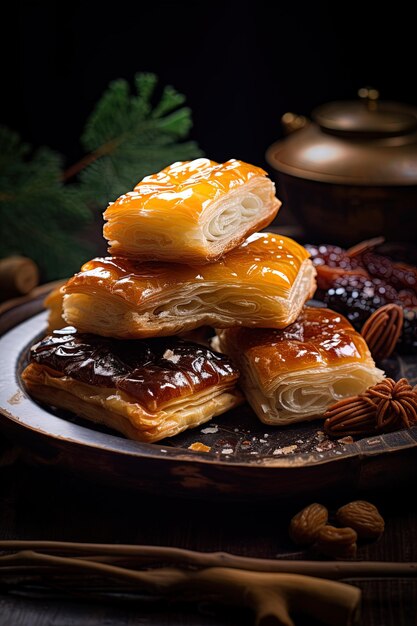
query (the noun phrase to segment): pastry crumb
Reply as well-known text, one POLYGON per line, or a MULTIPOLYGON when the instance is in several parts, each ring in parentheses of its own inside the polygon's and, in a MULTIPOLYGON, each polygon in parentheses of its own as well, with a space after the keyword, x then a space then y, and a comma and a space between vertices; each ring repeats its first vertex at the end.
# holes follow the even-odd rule
POLYGON ((221 452, 223 454, 232 454, 233 452, 233 448, 223 448, 221 452))
POLYGON ((218 426, 216 425, 214 425, 210 427, 207 427, 201 430, 201 433, 206 434, 216 434, 218 431, 218 426))
POLYGON ((180 356, 174 353, 171 349, 168 349, 164 352, 163 357, 163 358, 167 360, 173 362, 171 363, 177 364, 180 359, 180 356))
POLYGON ((365 442, 370 446, 378 445, 381 441, 379 437, 371 439, 369 439, 365 442))
POLYGON ((278 448, 273 451, 273 455, 285 455, 290 454, 295 451, 298 447, 295 443, 294 445, 290 445, 282 448, 278 448))
POLYGON ((193 443, 187 448, 194 451, 205 452, 209 452, 211 449, 211 447, 206 445, 201 442, 198 441, 193 443))
POLYGON ((353 437, 351 436, 347 436, 338 440, 338 443, 341 444, 349 444, 354 443, 353 437))

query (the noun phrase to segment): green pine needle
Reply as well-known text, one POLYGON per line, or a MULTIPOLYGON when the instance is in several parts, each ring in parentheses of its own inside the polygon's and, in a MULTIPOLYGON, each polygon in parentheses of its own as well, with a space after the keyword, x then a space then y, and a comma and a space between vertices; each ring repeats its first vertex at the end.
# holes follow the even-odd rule
POLYGON ((202 154, 196 143, 191 141, 181 142, 187 136, 192 125, 191 112, 188 107, 181 107, 185 100, 184 96, 169 86, 164 88, 160 100, 153 106, 152 102, 157 84, 157 77, 152 74, 137 74, 134 81, 136 94, 131 93, 127 81, 120 79, 112 82, 88 120, 82 138, 83 147, 91 153, 90 163, 81 171, 80 180, 85 200, 97 205, 104 211, 108 202, 114 200, 121 194, 133 188, 135 184, 145 176, 160 170, 175 161, 194 159, 202 154))
POLYGON ((2 226, 2 237, 0 241, 0 258, 17 253, 32 258, 42 270, 43 279, 49 280, 71 275, 94 252, 79 236, 91 216, 91 209, 104 210, 108 203, 132 188, 145 176, 158 171, 172 162, 196 158, 202 154, 195 141, 185 141, 192 125, 190 109, 184 106, 185 97, 170 86, 164 88, 159 99, 155 97, 157 89, 157 76, 143 72, 134 77, 135 94, 131 92, 128 82, 122 79, 113 81, 105 92, 87 122, 80 141, 88 154, 63 173, 60 157, 48 148, 41 148, 33 154, 30 147, 22 142, 17 134, 0 126, 0 218, 2 226))
POLYGON ((76 240, 72 233, 79 231, 90 220, 91 213, 81 201, 77 186, 65 187, 62 182, 61 158, 46 147, 34 153, 30 161, 23 158, 31 152, 29 147, 21 142, 17 134, 5 128, 0 128, 0 219, 2 227, 2 236, 0 242, 0 257, 18 254, 30 257, 38 264, 45 279, 60 278, 71 274, 76 271, 88 252, 88 247, 76 240))

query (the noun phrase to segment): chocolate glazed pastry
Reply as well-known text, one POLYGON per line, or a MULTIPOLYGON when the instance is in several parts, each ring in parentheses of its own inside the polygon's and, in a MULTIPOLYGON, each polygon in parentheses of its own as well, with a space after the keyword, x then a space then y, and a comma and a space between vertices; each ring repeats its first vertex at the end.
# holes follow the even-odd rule
POLYGON ((143 341, 120 341, 79 333, 71 326, 53 333, 31 348, 31 361, 23 373, 22 378, 30 394, 38 400, 72 411, 85 418, 102 423, 123 433, 130 438, 150 442, 174 435, 190 427, 194 427, 226 411, 241 402, 241 395, 234 389, 239 373, 225 357, 205 347, 173 337, 143 341))

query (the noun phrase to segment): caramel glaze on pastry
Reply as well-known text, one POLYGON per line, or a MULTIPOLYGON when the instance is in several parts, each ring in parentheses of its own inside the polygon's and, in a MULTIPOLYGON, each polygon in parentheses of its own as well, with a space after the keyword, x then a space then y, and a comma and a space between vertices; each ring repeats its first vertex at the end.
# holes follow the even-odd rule
POLYGON ((385 373, 376 368, 364 338, 358 334, 344 317, 328 309, 305 307, 296 321, 284 330, 235 328, 219 331, 217 346, 232 359, 241 372, 241 386, 250 404, 262 422, 269 424, 282 425, 315 418, 322 415, 328 407, 343 398, 364 392, 368 387, 380 381, 385 373))
POLYGON ((109 242, 109 253, 115 256, 129 257, 143 261, 154 260, 188 263, 206 263, 217 259, 244 241, 246 237, 266 226, 274 219, 281 204, 275 196, 275 186, 262 169, 234 159, 222 164, 203 158, 188 162, 176 162, 158 173, 145 178, 130 192, 123 195, 108 207, 103 216, 107 222, 102 233, 109 242))
POLYGON ((50 332, 54 330, 59 329, 65 326, 65 321, 62 316, 63 310, 63 301, 64 295, 63 286, 59 286, 52 290, 47 296, 44 301, 44 305, 48 312, 48 324, 47 331, 50 332))
POLYGON ((242 399, 235 387, 239 374, 226 357, 202 346, 176 338, 155 339, 148 341, 121 341, 77 333, 74 328, 69 327, 52 333, 31 349, 31 361, 21 376, 31 396, 43 402, 72 411, 82 417, 102 423, 123 433, 130 438, 150 442, 174 435, 188 428, 197 426, 239 404, 242 399))
POLYGON ((259 233, 253 235, 243 244, 215 263, 199 266, 162 263, 140 263, 120 258, 99 258, 86 263, 80 272, 70 279, 64 289, 64 320, 81 331, 122 338, 137 338, 177 334, 205 325, 222 328, 238 325, 260 327, 284 327, 295 320, 305 302, 315 290, 315 270, 304 248, 292 240, 272 233, 259 233))

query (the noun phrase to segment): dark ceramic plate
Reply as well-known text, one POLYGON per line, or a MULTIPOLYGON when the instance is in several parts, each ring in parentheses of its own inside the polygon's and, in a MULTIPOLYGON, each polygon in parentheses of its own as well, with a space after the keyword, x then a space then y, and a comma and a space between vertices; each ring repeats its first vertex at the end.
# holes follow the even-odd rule
MULTIPOLYGON (((37 404, 28 397, 20 381, 20 374, 26 362, 29 347, 45 332, 46 316, 45 312, 34 314, 42 308, 40 301, 28 301, 0 317, 0 329, 6 332, 0 340, 0 425, 40 462, 62 467, 76 475, 139 490, 199 497, 255 499, 318 497, 320 493, 340 491, 370 490, 407 480, 417 475, 417 428, 359 440, 354 443, 342 444, 328 440, 322 430, 322 423, 318 421, 277 429, 261 424, 247 405, 229 412, 198 428, 155 444, 143 444, 128 440, 114 432, 81 419, 72 414, 37 404), (197 441, 211 447, 210 453, 193 452, 187 448, 197 441)), ((404 376, 417 383, 417 359, 395 357, 382 365, 390 376, 397 377, 404 376)))

